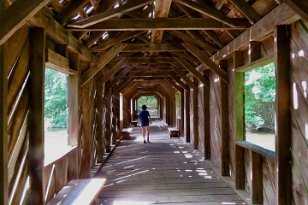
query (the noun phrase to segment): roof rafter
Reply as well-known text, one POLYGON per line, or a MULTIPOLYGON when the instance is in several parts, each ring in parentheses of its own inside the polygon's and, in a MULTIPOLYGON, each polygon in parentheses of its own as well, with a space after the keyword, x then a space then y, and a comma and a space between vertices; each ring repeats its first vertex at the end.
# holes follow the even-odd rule
POLYGON ((108 10, 104 12, 96 14, 87 18, 74 23, 72 26, 82 28, 88 27, 96 24, 101 22, 112 18, 124 13, 129 12, 142 7, 150 3, 152 1, 150 0, 134 0, 117 8, 108 10))
POLYGON ((199 3, 187 0, 175 0, 176 2, 190 8, 214 19, 232 27, 236 27, 240 25, 242 25, 243 22, 241 22, 236 19, 229 18, 216 9, 209 6, 204 3, 199 2, 199 3))
POLYGON ((73 24, 67 25, 67 30, 78 31, 127 31, 150 30, 218 30, 216 29, 223 30, 227 30, 246 29, 248 24, 238 21, 238 25, 231 27, 225 24, 212 19, 196 18, 179 18, 181 19, 173 18, 158 18, 156 19, 115 19, 107 20, 98 24, 84 28, 81 28, 73 24))
POLYGON ((196 57, 204 64, 208 66, 210 70, 211 70, 218 75, 227 83, 228 83, 228 74, 223 70, 213 61, 208 57, 204 55, 202 51, 201 51, 193 45, 192 44, 184 43, 185 44, 181 44, 196 57))
POLYGON ((0 13, 0 20, 1 24, 0 29, 0 45, 1 45, 7 40, 20 28, 33 16, 46 5, 49 1, 50 0, 29 0, 25 1, 21 0, 17 0, 17 1, 7 8, 0 13))

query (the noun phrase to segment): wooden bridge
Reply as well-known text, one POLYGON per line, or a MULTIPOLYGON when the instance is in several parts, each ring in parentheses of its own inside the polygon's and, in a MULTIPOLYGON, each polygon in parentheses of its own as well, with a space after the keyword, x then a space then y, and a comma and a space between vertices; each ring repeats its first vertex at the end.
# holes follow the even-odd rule
MULTIPOLYGON (((80 204, 88 204, 96 197, 96 204, 158 203, 189 204, 273 204, 286 205, 293 204, 308 205, 308 163, 307 158, 308 142, 308 60, 308 0, 77 0, 0 0, 0 204, 9 205, 21 204, 42 205, 58 200, 72 205, 81 195, 89 198, 80 204), (45 132, 44 97, 52 92, 44 90, 46 69, 65 74, 67 102, 63 112, 67 112, 65 151, 58 155, 48 155, 50 150, 61 150, 60 144, 50 144, 45 132), (135 126, 140 105, 138 100, 147 95, 156 99, 155 115, 169 127, 178 130, 180 137, 169 139, 165 129, 157 130, 160 126, 153 127, 152 144, 142 144, 138 140, 135 126), (133 134, 137 140, 119 140, 133 134), (62 200, 69 192, 72 200, 62 200), (263 72, 271 67, 271 72, 263 72), (262 106, 256 106, 262 100, 262 106)), ((54 78, 51 84, 59 84, 59 78, 54 78)), ((52 118, 63 116, 52 109, 55 113, 52 118)), ((55 100, 65 98, 62 93, 55 100)))

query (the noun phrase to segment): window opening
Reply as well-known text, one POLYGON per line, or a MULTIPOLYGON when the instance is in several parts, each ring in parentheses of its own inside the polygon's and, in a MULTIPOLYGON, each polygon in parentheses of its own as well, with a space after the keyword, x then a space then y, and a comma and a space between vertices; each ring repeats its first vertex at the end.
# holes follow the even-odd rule
POLYGON ((138 98, 137 103, 138 107, 137 105, 138 114, 141 110, 141 107, 144 103, 147 107, 147 111, 148 110, 152 118, 153 117, 159 117, 158 105, 158 101, 156 97, 154 96, 142 96, 138 98))

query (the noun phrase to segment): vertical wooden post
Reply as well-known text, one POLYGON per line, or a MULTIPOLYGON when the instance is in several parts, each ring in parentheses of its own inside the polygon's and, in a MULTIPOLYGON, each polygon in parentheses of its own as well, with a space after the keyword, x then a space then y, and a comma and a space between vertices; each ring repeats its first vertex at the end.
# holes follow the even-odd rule
POLYGON ((236 68, 242 65, 243 65, 243 53, 241 52, 235 52, 233 56, 234 66, 235 75, 234 92, 234 101, 235 117, 234 122, 235 120, 235 139, 238 140, 244 140, 244 73, 242 72, 235 72, 236 68))
POLYGON ((68 134, 69 132, 68 139, 68 145, 72 146, 76 146, 78 145, 79 127, 79 106, 80 96, 79 92, 80 90, 80 78, 79 74, 77 75, 69 75, 68 78, 68 134))
POLYGON ((97 145, 96 149, 97 155, 97 162, 102 164, 103 160, 104 149, 103 144, 103 123, 103 117, 102 112, 103 114, 102 105, 103 101, 102 97, 102 86, 98 86, 97 91, 97 100, 96 104, 97 124, 96 131, 97 145))
MULTIPOLYGON (((235 126, 235 138, 233 138, 237 141, 242 140, 244 140, 244 73, 235 71, 237 67, 243 65, 243 53, 241 52, 235 52, 233 55, 233 68, 236 73, 235 72, 234 93, 234 101, 235 117, 234 121, 235 123, 234 128, 235 126)), ((235 145, 235 185, 236 189, 245 189, 245 167, 244 154, 244 150, 242 147, 235 145)))
MULTIPOLYGON (((209 83, 203 87, 204 91, 204 131, 204 136, 205 150, 204 154, 205 159, 211 159, 211 141, 210 122, 210 83, 209 83)), ((205 71, 203 76, 209 79, 209 71, 207 70, 205 71)))
POLYGON ((180 136, 183 136, 184 134, 184 113, 185 109, 184 104, 184 89, 181 89, 181 113, 180 128, 180 136))
POLYGON ((45 46, 46 36, 45 32, 43 28, 30 28, 30 46, 31 50, 30 57, 30 77, 29 81, 30 85, 30 95, 29 99, 30 109, 29 132, 29 154, 28 152, 30 167, 30 188, 29 195, 30 204, 44 204, 43 172, 44 166, 44 86, 45 64, 45 46))
POLYGON ((185 90, 185 122, 186 128, 185 130, 186 136, 185 136, 187 144, 188 143, 190 143, 190 90, 185 90))
POLYGON ((290 90, 290 28, 285 25, 278 25, 275 30, 275 44, 274 51, 275 55, 276 75, 276 142, 277 164, 277 195, 278 199, 277 200, 278 204, 291 204, 291 192, 292 188, 291 179, 291 154, 290 150, 291 146, 291 134, 290 95, 291 91, 290 90))
POLYGON ((263 182, 262 163, 262 156, 252 151, 251 153, 252 159, 252 192, 251 190, 252 196, 251 195, 252 200, 252 203, 255 204, 262 204, 263 202, 263 182))
MULTIPOLYGON (((106 130, 105 134, 106 142, 106 151, 108 154, 111 150, 111 110, 110 106, 111 98, 111 90, 109 87, 109 89, 105 91, 106 93, 106 97, 105 95, 106 101, 106 112, 105 116, 106 118, 106 130)), ((107 85, 106 87, 108 87, 107 85)))
MULTIPOLYGON (((229 136, 229 122, 228 115, 229 117, 228 108, 228 84, 224 81, 220 80, 221 92, 221 97, 220 101, 221 107, 221 154, 221 175, 224 176, 229 176, 230 174, 230 170, 229 166, 230 162, 229 151, 230 153, 229 145, 230 141, 229 136)), ((227 61, 223 60, 221 61, 220 62, 220 66, 223 70, 227 71, 228 67, 227 61)))
POLYGON ((244 152, 245 152, 243 147, 236 145, 235 146, 235 185, 236 189, 245 189, 245 171, 244 156, 244 152))
POLYGON ((199 119, 198 112, 199 114, 198 105, 198 82, 197 78, 194 77, 193 79, 193 83, 196 85, 196 89, 193 90, 193 124, 194 122, 193 126, 194 142, 194 149, 198 149, 199 143, 199 136, 198 132, 199 126, 199 119))
POLYGON ((7 148, 8 143, 7 126, 7 95, 8 87, 7 74, 7 70, 6 66, 4 62, 4 50, 3 46, 0 46, 0 145, 0 151, 1 155, 0 160, 1 158, 0 167, 0 204, 8 204, 8 156, 7 152, 8 146, 7 148))

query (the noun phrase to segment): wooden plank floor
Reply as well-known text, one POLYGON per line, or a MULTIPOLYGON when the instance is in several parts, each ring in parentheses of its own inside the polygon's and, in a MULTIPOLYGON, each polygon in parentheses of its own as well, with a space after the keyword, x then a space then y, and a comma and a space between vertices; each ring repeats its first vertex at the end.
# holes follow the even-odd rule
POLYGON ((151 127, 150 143, 144 144, 138 128, 133 128, 137 139, 131 140, 121 141, 119 145, 105 165, 99 169, 93 170, 98 177, 105 177, 107 181, 106 185, 99 194, 99 201, 95 204, 114 205, 137 205, 160 204, 201 205, 225 205, 246 204, 240 197, 217 176, 211 168, 211 162, 202 160, 198 153, 193 150, 190 145, 183 143, 181 139, 175 138, 169 139, 167 132, 166 127, 154 123, 151 127))

